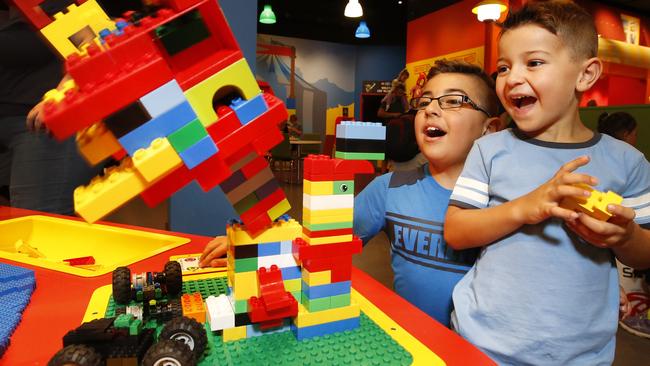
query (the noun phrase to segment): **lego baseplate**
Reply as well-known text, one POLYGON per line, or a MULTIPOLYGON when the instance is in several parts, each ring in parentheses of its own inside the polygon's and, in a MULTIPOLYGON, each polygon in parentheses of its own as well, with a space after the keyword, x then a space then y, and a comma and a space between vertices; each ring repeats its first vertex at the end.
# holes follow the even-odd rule
MULTIPOLYGON (((360 327, 354 330, 301 341, 297 341, 292 332, 275 333, 224 343, 221 336, 208 330, 209 345, 203 358, 199 365, 271 365, 351 365, 445 365, 444 361, 359 293, 352 288, 352 298, 362 309, 360 327)), ((84 317, 83 322, 115 314, 111 293, 111 286, 107 285, 96 289, 92 296, 84 317)), ((227 279, 222 276, 199 280, 183 282, 183 293, 201 292, 203 296, 216 295, 227 292, 227 279)))

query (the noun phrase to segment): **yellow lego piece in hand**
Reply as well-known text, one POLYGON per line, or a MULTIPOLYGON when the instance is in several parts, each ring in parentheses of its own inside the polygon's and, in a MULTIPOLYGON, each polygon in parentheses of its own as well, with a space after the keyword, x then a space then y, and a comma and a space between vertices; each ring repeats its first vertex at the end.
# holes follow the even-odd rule
POLYGON ((576 186, 591 192, 590 196, 585 198, 577 197, 567 197, 563 199, 560 205, 561 207, 579 212, 581 212, 601 221, 606 221, 613 215, 607 211, 607 206, 610 204, 615 204, 620 205, 623 199, 621 196, 611 191, 605 193, 594 189, 590 186, 582 184, 576 186))

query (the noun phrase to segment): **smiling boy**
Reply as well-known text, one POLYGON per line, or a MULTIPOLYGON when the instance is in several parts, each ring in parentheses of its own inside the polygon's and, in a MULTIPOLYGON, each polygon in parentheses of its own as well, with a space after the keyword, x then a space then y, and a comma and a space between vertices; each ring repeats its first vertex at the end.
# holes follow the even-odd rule
POLYGON ((429 72, 422 96, 413 100, 412 107, 418 111, 415 117, 415 136, 420 150, 429 162, 417 170, 389 173, 375 179, 356 197, 354 205, 354 232, 366 243, 382 230, 386 232, 391 244, 391 263, 394 274, 394 287, 397 293, 445 325, 449 325, 449 316, 452 308, 451 295, 454 286, 471 266, 476 258, 478 250, 456 251, 446 245, 442 233, 443 220, 451 192, 474 140, 496 128, 499 123, 497 116, 498 104, 492 79, 484 73, 480 67, 462 62, 441 60, 436 62, 429 72))
POLYGON ((599 365, 612 363, 614 356, 618 311, 618 279, 614 256, 629 266, 642 268, 650 266, 650 165, 640 152, 616 139, 590 131, 580 120, 578 106, 581 95, 598 81, 602 66, 597 57, 597 35, 592 17, 580 7, 568 1, 528 2, 519 10, 510 13, 504 23, 499 42, 497 93, 506 110, 516 123, 516 128, 487 136, 475 143, 453 191, 445 223, 445 239, 455 250, 483 247, 479 260, 454 289, 454 324, 459 333, 501 364, 599 365), (560 202, 567 197, 587 197, 591 194, 577 184, 590 185, 601 191, 615 191, 625 198, 622 205, 609 205, 610 219, 603 222, 561 207, 560 202))

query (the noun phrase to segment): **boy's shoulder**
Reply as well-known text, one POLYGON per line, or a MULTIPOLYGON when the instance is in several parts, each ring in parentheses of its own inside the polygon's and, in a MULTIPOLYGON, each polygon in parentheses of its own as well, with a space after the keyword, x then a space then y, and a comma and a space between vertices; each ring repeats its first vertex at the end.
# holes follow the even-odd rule
POLYGON ((424 180, 427 176, 426 172, 427 164, 425 164, 415 169, 402 171, 397 171, 390 173, 386 174, 386 175, 390 174, 388 182, 388 188, 396 188, 401 187, 407 185, 411 185, 415 184, 419 181, 424 180))

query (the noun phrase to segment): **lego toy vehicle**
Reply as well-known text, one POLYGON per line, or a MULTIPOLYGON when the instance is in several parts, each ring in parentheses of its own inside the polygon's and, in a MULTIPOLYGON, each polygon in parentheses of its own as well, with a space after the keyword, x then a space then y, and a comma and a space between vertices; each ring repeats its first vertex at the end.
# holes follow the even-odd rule
POLYGON ((126 314, 122 314, 115 318, 103 318, 84 323, 77 328, 68 332, 63 338, 64 348, 55 354, 49 362, 47 366, 62 366, 66 365, 87 366, 112 365, 131 365, 136 366, 141 364, 147 366, 162 365, 179 366, 194 365, 202 356, 207 343, 207 337, 204 327, 194 319, 183 317, 176 317, 164 325, 155 342, 156 334, 156 329, 144 326, 142 321, 126 314))
POLYGON ((119 267, 113 271, 112 282, 113 296, 116 303, 127 305, 132 300, 147 303, 151 300, 158 300, 167 295, 172 298, 177 297, 181 294, 182 288, 182 270, 180 264, 174 260, 166 263, 163 272, 144 272, 131 275, 131 270, 127 267, 119 267))

